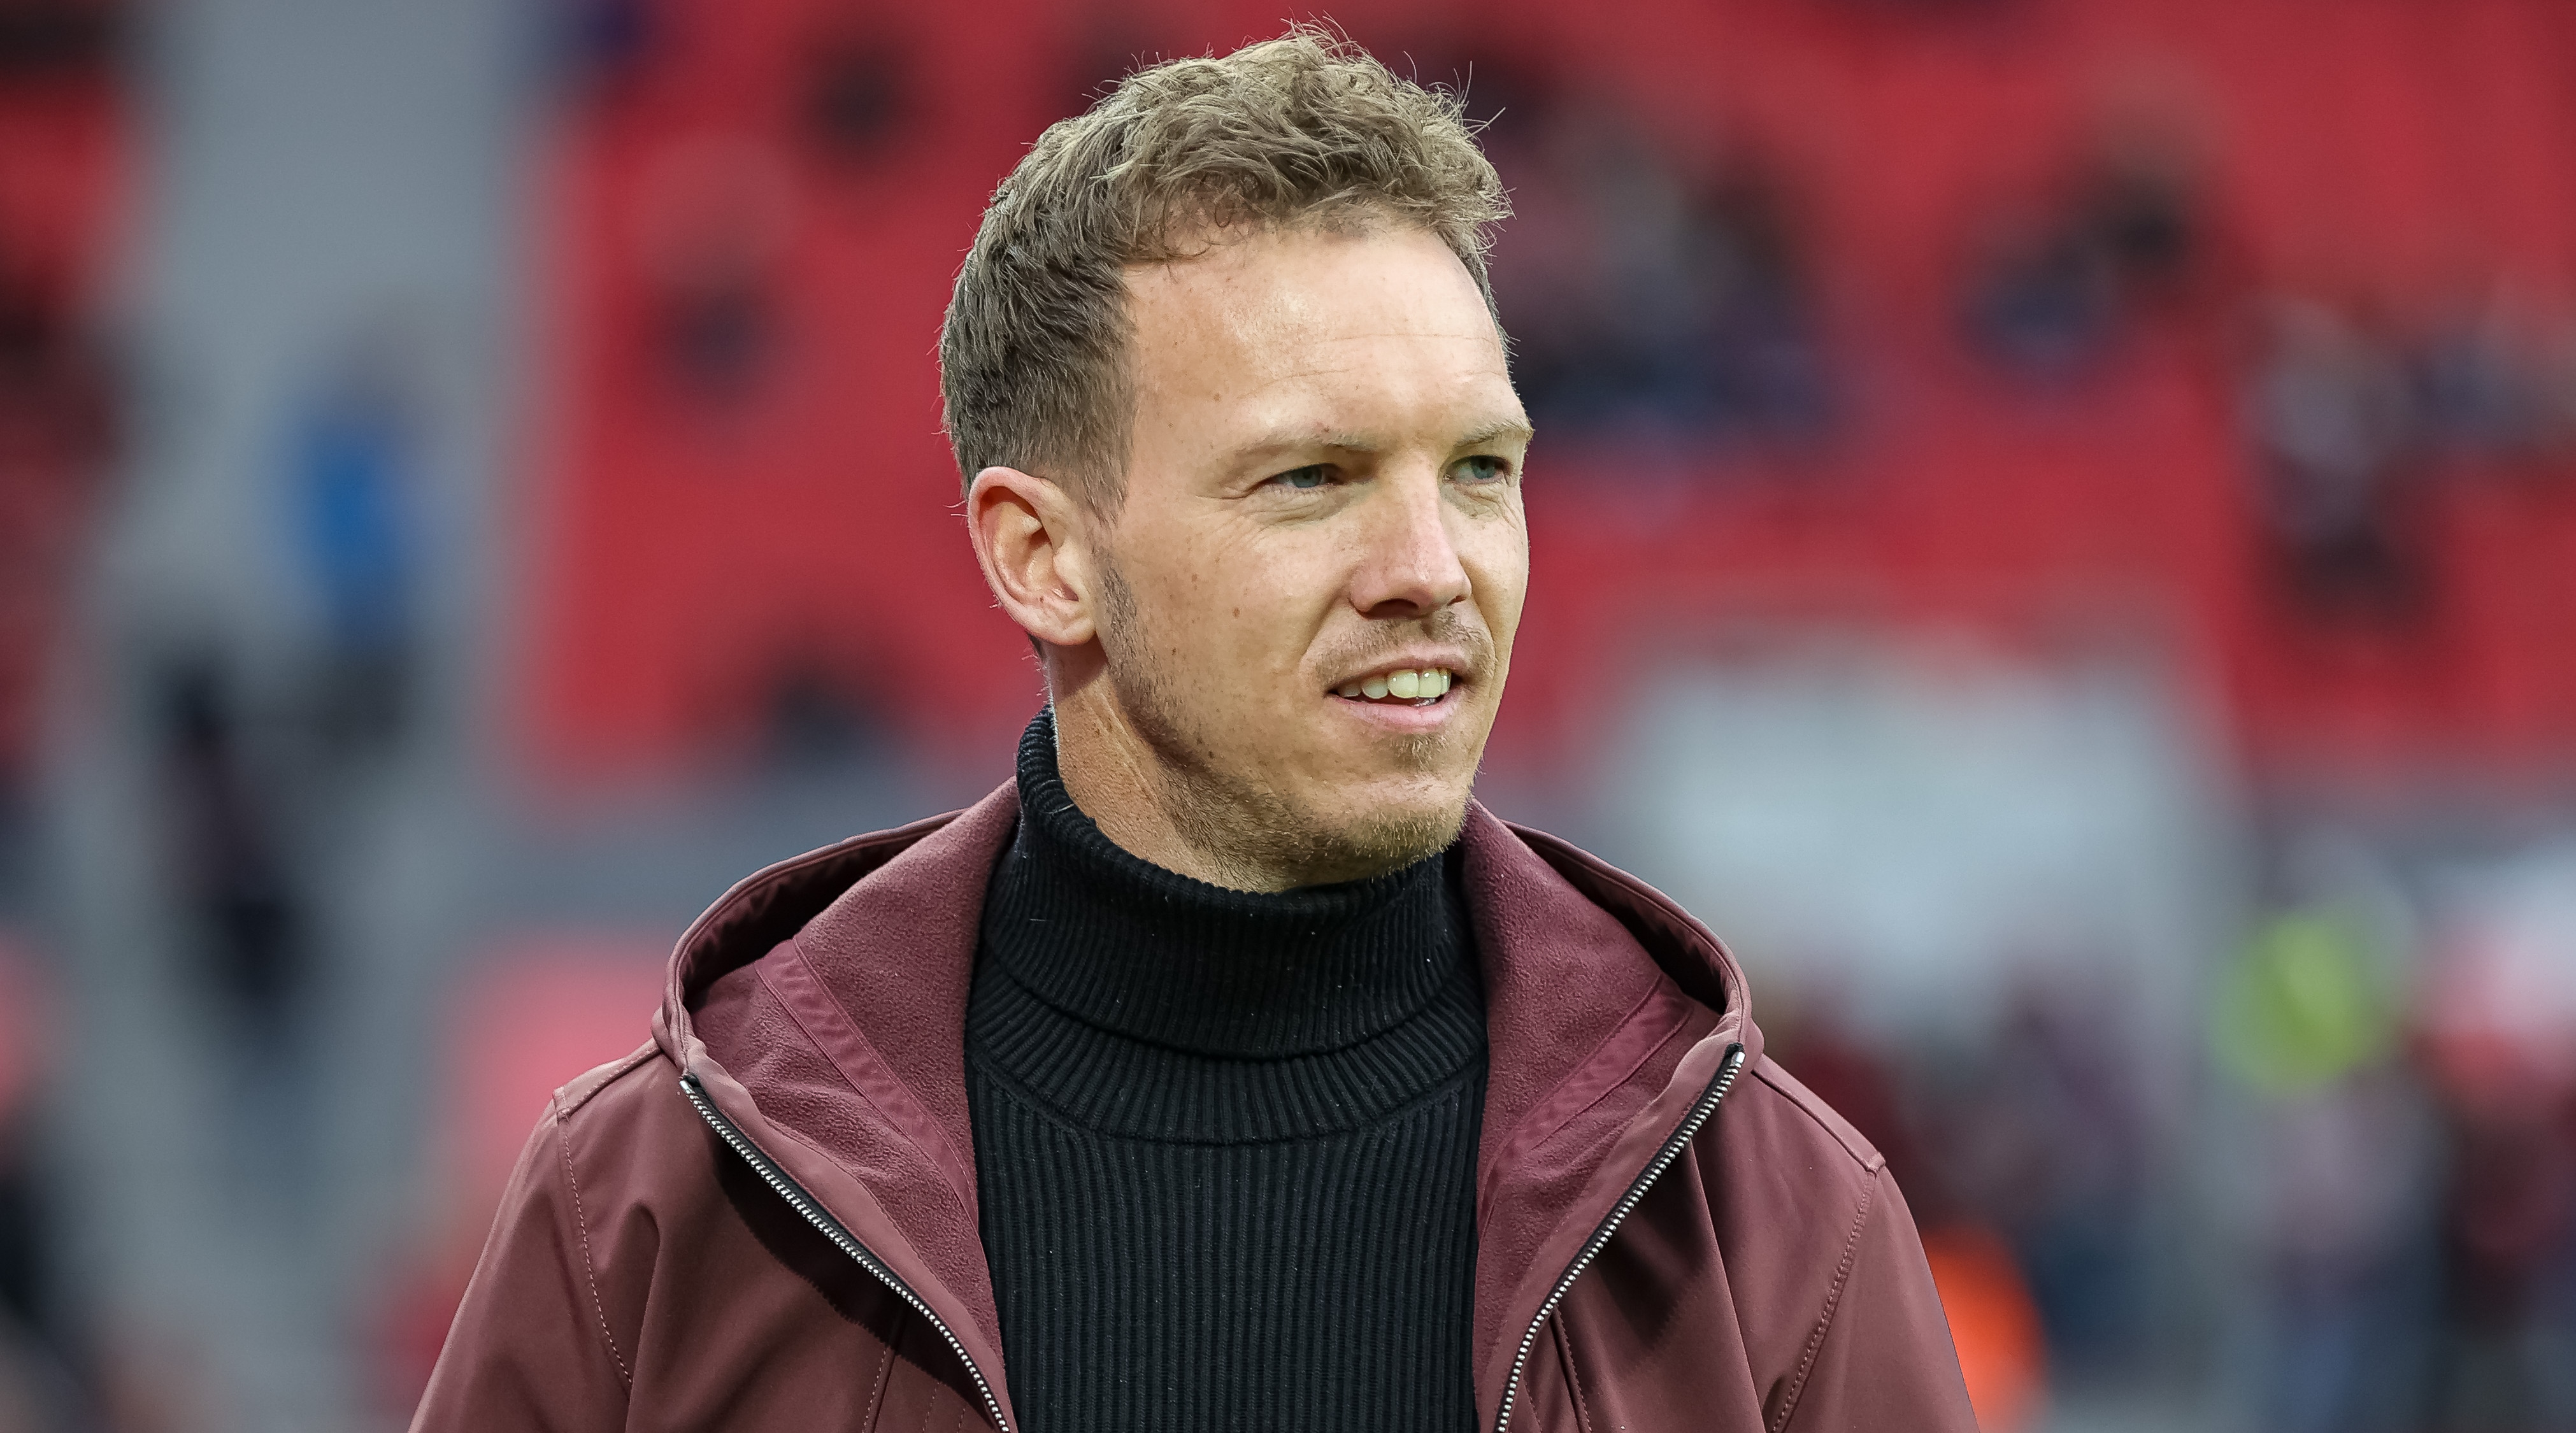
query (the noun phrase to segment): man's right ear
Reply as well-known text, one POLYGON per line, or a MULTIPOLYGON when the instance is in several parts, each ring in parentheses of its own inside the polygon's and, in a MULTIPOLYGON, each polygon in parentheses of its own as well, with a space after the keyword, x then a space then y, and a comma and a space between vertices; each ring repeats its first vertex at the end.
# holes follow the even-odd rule
POLYGON ((967 490, 966 509, 970 538, 983 573, 1004 611, 1033 638, 1052 647, 1081 647, 1093 641, 1098 632, 1092 611, 1087 525, 1075 497, 1057 482, 1012 468, 996 466, 980 470, 967 490))

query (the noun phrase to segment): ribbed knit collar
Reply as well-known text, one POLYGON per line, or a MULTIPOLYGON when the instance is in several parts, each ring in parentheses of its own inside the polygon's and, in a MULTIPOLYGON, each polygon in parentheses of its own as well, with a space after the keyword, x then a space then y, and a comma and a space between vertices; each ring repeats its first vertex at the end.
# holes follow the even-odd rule
POLYGON ((1089 1025, 1157 1045, 1209 1056, 1268 1059, 1340 1049, 1391 1028, 1424 1008, 1469 954, 1459 903, 1449 897, 1444 859, 1436 855, 1384 877, 1270 894, 1231 891, 1148 863, 1113 844, 1071 799, 1058 772, 1051 710, 1042 710, 1025 731, 1017 760, 1022 819, 987 891, 985 948, 1015 979, 1047 1004, 1089 1025))

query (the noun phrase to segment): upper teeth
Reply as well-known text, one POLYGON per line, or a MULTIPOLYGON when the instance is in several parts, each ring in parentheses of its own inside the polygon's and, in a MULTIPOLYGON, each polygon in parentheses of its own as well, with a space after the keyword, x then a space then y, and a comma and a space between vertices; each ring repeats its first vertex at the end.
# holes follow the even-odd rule
POLYGON ((1343 697, 1377 699, 1392 695, 1400 699, 1439 698, 1451 688, 1452 676, 1446 669, 1403 670, 1371 677, 1339 687, 1338 694, 1343 697))

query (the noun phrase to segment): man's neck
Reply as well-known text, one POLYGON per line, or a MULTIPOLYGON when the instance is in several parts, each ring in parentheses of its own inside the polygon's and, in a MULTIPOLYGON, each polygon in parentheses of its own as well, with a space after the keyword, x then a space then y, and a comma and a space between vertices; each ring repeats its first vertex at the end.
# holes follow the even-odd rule
POLYGON ((1059 692, 1054 701, 1057 765, 1068 794, 1109 840, 1141 860, 1219 887, 1250 892, 1282 892, 1307 883, 1290 872, 1247 867, 1194 844, 1168 814, 1171 780, 1151 746, 1120 709, 1105 674, 1059 692))

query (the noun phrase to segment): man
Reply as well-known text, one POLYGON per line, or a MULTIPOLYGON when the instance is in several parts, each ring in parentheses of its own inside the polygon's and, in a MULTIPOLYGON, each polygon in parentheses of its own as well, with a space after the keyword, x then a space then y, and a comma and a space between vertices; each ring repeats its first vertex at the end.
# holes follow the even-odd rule
POLYGON ((1548 837, 1506 826, 1470 801, 1527 587, 1521 468, 1530 435, 1486 288, 1483 242, 1503 192, 1450 102, 1327 37, 1303 30, 1230 56, 1153 67, 1043 137, 996 194, 957 284, 942 343, 943 379, 974 551, 998 601, 1038 649, 1051 699, 1022 739, 1016 779, 969 811, 811 853, 738 885, 682 938, 650 1045, 563 1088, 526 1151, 415 1426, 422 1429, 1642 1429, 1973 1429, 1957 1366, 1909 1214, 1874 1150, 1762 1055, 1739 967, 1698 923, 1645 886, 1548 837))

